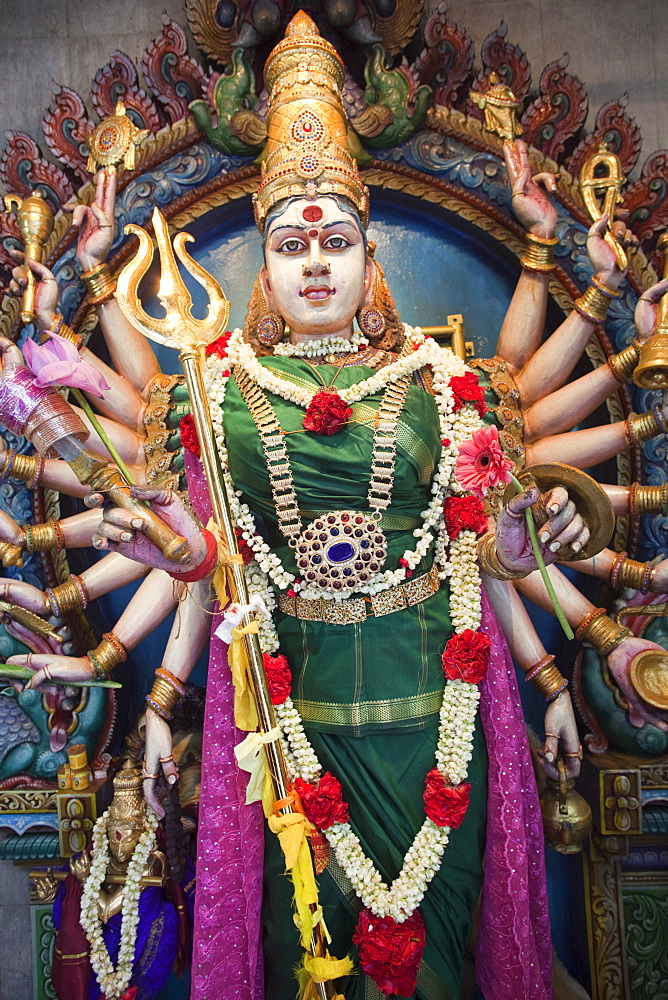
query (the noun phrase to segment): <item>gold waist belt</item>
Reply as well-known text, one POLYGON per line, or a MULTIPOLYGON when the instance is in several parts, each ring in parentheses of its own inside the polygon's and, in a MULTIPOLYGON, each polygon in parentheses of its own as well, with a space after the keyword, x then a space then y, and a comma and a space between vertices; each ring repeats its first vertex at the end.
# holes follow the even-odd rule
POLYGON ((439 588, 438 566, 434 566, 428 573, 371 596, 359 598, 351 598, 340 601, 320 599, 310 600, 297 596, 293 597, 284 594, 278 595, 278 606, 283 613, 303 620, 324 622, 336 625, 346 625, 363 621, 369 616, 383 616, 423 602, 433 595, 439 588))

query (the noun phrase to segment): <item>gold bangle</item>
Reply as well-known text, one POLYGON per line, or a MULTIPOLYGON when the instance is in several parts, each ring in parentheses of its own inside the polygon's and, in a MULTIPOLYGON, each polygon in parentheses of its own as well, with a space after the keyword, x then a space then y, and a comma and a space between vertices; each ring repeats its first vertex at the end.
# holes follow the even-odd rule
POLYGON ((579 314, 585 319, 595 324, 601 323, 605 320, 610 303, 612 298, 617 296, 613 294, 611 290, 603 291, 604 286, 599 283, 595 284, 591 283, 583 295, 574 301, 574 307, 579 314))
POLYGON ((496 548, 495 535, 487 533, 478 543, 478 560, 481 570, 494 579, 505 581, 525 578, 532 571, 514 570, 507 569, 500 561, 496 548))
POLYGON ((642 562, 624 556, 619 563, 616 574, 616 586, 620 588, 624 587, 638 591, 643 594, 647 594, 650 585, 653 571, 653 565, 651 561, 642 562))
MULTIPOLYGON (((39 459, 37 455, 32 455, 16 454, 11 469, 11 477, 20 481, 24 482, 32 488, 38 479, 39 459)), ((4 463, 7 464, 7 458, 4 463)))
POLYGON ((86 284, 88 289, 88 299, 90 304, 95 306, 100 305, 112 298, 116 290, 116 281, 112 276, 107 263, 103 263, 82 274, 82 278, 86 284))
POLYGON ((83 345, 84 341, 83 335, 76 332, 67 324, 63 323, 59 331, 59 335, 73 344, 76 348, 79 351, 83 345))
POLYGON ((126 659, 127 655, 123 645, 112 633, 108 633, 103 636, 101 641, 95 649, 89 651, 87 654, 95 666, 99 668, 105 675, 109 676, 115 667, 126 659))
POLYGON ((577 626, 575 633, 575 638, 581 640, 585 632, 596 618, 605 615, 607 609, 603 608, 597 608, 591 612, 584 616, 577 626))
POLYGON ((152 689, 146 700, 148 705, 152 708, 163 718, 169 721, 173 718, 173 710, 181 698, 181 694, 170 684, 163 678, 156 675, 152 689))
POLYGON ((554 249, 559 242, 558 238, 541 238, 529 232, 526 236, 527 246, 524 254, 520 260, 522 267, 528 270, 541 273, 547 273, 555 269, 554 249))
POLYGON ((634 517, 655 513, 660 513, 664 516, 668 516, 668 483, 663 483, 659 486, 642 485, 635 482, 631 484, 629 495, 629 513, 634 517))
POLYGON ((598 651, 601 656, 606 656, 624 639, 632 635, 631 630, 618 624, 606 615, 596 617, 583 629, 578 628, 578 638, 592 646, 598 651))
POLYGON ((656 415, 653 410, 649 410, 640 414, 630 413, 626 421, 626 439, 629 446, 634 447, 644 443, 663 432, 656 415))
POLYGON ((607 363, 614 377, 620 384, 624 384, 630 379, 634 372, 639 360, 639 346, 637 341, 635 341, 617 354, 612 355, 608 358, 607 363))
POLYGON ((59 553, 65 547, 60 522, 55 519, 51 519, 47 522, 23 526, 26 553, 50 551, 56 549, 59 553))

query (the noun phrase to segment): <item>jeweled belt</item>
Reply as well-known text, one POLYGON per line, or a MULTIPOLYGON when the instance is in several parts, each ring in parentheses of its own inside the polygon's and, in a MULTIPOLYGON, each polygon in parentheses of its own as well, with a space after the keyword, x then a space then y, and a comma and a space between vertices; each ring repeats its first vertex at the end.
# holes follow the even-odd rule
POLYGON ((363 621, 369 616, 384 616, 423 602, 433 595, 440 587, 439 568, 435 565, 428 573, 368 597, 356 598, 348 598, 340 601, 320 599, 311 600, 299 597, 282 594, 278 596, 278 607, 283 613, 303 620, 324 622, 336 625, 346 625, 363 621))

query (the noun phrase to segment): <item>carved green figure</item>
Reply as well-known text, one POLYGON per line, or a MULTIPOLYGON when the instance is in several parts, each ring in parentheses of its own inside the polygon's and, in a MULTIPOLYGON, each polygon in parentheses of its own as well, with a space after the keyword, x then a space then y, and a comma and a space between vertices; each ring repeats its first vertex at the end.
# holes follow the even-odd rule
POLYGON ((260 153, 266 134, 264 122, 252 110, 257 102, 254 73, 241 48, 233 49, 231 67, 218 78, 213 90, 213 100, 215 105, 217 121, 214 127, 209 104, 203 100, 195 100, 189 106, 197 124, 208 141, 219 150, 232 155, 256 155, 260 153))

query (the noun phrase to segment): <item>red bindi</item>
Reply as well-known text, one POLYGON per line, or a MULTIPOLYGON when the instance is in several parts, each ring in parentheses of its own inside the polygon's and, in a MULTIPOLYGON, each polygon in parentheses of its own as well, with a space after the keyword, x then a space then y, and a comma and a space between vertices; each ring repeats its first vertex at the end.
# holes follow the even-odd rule
POLYGON ((308 236, 312 238, 317 237, 318 235, 318 230, 316 229, 312 229, 308 230, 308 236))
POLYGON ((317 222, 322 218, 323 214, 322 208, 316 205, 308 205, 303 211, 303 219, 307 222, 317 222))

